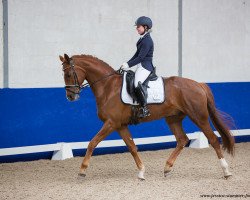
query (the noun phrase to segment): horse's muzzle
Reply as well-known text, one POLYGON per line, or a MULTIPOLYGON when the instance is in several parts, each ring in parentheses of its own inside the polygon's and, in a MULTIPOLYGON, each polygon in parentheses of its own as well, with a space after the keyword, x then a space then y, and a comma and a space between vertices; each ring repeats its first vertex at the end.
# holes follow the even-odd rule
POLYGON ((79 96, 80 98, 79 94, 70 94, 65 97, 70 101, 75 101, 79 100, 79 96))

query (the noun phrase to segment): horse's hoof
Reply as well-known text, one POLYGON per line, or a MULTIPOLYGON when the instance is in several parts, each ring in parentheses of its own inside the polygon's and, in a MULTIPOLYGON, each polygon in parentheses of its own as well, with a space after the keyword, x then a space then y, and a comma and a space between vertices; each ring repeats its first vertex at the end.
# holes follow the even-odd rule
POLYGON ((172 167, 167 164, 164 169, 164 176, 166 177, 169 173, 170 172, 172 171, 172 167))
POLYGON ((141 180, 145 180, 144 175, 145 171, 145 167, 141 167, 143 168, 139 171, 138 175, 138 179, 141 180))
POLYGON ((140 171, 138 174, 138 179, 141 180, 145 180, 144 175, 144 171, 140 171))
POLYGON ((230 178, 231 176, 232 178, 232 174, 230 173, 231 174, 224 175, 224 177, 226 180, 230 178))
POLYGON ((170 172, 173 170, 169 168, 170 169, 164 170, 164 175, 166 178, 169 173, 170 172))
POLYGON ((164 177, 167 177, 168 173, 169 172, 164 172, 164 177))
POLYGON ((87 175, 83 173, 79 173, 78 176, 78 178, 85 178, 86 176, 87 175))
POLYGON ((141 181, 144 181, 146 179, 143 177, 139 177, 138 175, 138 179, 141 181))

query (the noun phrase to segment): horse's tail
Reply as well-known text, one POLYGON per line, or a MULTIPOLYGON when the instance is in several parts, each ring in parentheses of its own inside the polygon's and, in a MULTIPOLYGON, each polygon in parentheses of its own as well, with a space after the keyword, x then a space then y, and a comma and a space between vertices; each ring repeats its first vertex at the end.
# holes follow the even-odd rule
POLYGON ((223 145, 222 144, 223 149, 227 150, 228 153, 232 155, 234 155, 235 147, 234 148, 235 143, 234 138, 232 134, 229 129, 230 126, 234 126, 234 122, 231 116, 217 109, 216 108, 213 95, 211 90, 207 84, 202 83, 201 85, 206 92, 207 98, 207 105, 209 113, 210 118, 214 126, 221 136, 223 145))

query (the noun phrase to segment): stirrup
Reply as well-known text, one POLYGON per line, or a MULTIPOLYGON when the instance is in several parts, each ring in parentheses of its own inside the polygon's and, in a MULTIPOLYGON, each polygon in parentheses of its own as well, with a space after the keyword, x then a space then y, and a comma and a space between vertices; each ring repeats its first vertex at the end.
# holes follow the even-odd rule
POLYGON ((144 118, 150 116, 150 113, 147 107, 145 106, 146 107, 141 107, 140 110, 139 118, 144 118))

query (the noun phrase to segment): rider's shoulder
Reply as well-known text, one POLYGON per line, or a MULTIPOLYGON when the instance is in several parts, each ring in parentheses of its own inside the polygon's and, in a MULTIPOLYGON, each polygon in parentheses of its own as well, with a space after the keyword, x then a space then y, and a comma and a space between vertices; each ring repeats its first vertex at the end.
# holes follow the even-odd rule
POLYGON ((149 33, 145 35, 143 39, 143 42, 148 43, 153 43, 153 41, 150 35, 150 33, 149 33))
POLYGON ((145 34, 143 38, 146 39, 150 39, 151 37, 150 33, 146 33, 148 34, 145 34))

